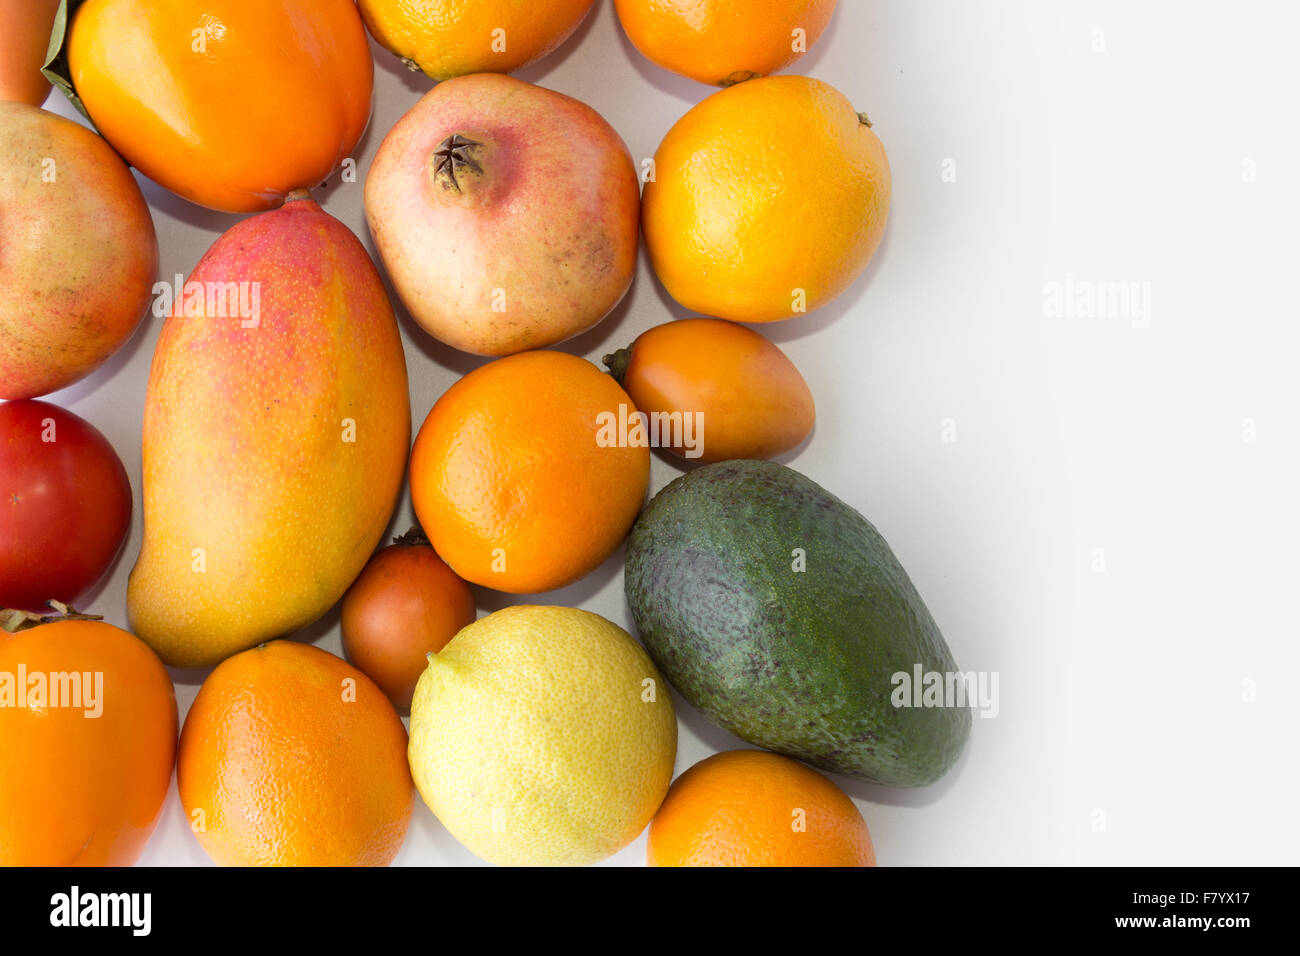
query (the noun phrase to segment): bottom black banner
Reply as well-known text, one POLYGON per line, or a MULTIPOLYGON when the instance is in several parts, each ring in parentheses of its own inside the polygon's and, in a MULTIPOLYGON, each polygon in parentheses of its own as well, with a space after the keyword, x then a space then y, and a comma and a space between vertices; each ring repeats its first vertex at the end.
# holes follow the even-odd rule
POLYGON ((1295 877, 1280 869, 968 869, 934 870, 881 868, 872 870, 735 874, 725 880, 648 873, 615 878, 588 870, 547 876, 542 889, 534 872, 478 869, 457 872, 396 869, 378 871, 165 869, 0 871, 0 908, 7 943, 35 936, 80 936, 83 941, 241 941, 256 942, 321 940, 336 944, 355 936, 373 945, 397 930, 422 936, 450 919, 458 929, 489 933, 493 943, 514 932, 532 939, 557 933, 557 920, 577 920, 580 936, 623 916, 638 934, 659 929, 693 933, 722 916, 731 931, 769 933, 773 921, 805 924, 821 937, 829 928, 860 926, 863 934, 907 926, 957 933, 963 925, 987 939, 1130 937, 1141 944, 1161 940, 1179 947, 1197 938, 1231 946, 1256 929, 1283 930, 1279 913, 1295 877))

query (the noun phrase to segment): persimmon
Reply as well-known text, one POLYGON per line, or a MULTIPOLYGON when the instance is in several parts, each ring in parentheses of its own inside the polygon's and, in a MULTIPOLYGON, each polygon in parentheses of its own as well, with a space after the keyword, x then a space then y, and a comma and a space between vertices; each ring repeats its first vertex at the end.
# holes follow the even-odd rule
POLYGON ((65 46, 73 86, 97 128, 127 161, 156 182, 198 204, 229 212, 259 211, 278 206, 292 190, 317 186, 342 164, 360 138, 370 115, 373 67, 364 26, 353 0, 192 0, 88 0, 74 13, 65 46))
POLYGON ((100 620, 66 620, 42 624, 10 634, 0 630, 0 866, 131 865, 138 859, 157 822, 170 782, 177 741, 177 710, 172 682, 161 661, 147 645, 127 632, 100 620))
POLYGON ((662 447, 688 459, 712 462, 734 459, 768 459, 797 447, 812 430, 816 413, 812 393, 796 367, 779 348, 754 330, 723 320, 696 318, 668 322, 642 333, 630 347, 606 356, 604 362, 660 435, 662 447))
POLYGON ((50 83, 41 72, 48 46, 54 17, 59 5, 59 0, 0 0, 0 23, 4 23, 0 35, 0 100, 13 100, 39 107, 50 91, 50 83))

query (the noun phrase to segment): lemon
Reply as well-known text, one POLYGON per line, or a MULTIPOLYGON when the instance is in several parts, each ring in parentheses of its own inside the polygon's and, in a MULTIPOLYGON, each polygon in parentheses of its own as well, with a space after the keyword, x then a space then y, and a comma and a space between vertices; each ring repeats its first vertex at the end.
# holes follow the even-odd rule
POLYGON ((563 607, 515 606, 498 611, 462 629, 442 651, 432 656, 417 685, 411 709, 409 756, 412 773, 422 798, 453 836, 482 859, 501 865, 583 865, 599 861, 627 845, 641 832, 662 803, 671 780, 677 740, 676 718, 667 685, 642 647, 623 629, 594 613, 563 607))

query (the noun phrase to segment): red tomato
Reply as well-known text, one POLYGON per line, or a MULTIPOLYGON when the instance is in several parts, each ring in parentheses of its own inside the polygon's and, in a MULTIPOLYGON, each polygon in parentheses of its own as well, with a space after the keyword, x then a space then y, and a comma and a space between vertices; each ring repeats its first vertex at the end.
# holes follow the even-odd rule
POLYGON ((129 529, 132 501, 127 473, 113 448, 97 429, 71 412, 42 401, 26 400, 0 403, 0 606, 41 612, 50 598, 72 604, 89 590, 112 563, 129 529))

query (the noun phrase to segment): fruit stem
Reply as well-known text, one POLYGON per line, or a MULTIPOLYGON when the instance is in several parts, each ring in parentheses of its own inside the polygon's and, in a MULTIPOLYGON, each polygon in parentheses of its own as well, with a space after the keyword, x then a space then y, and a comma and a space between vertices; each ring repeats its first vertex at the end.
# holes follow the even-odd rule
POLYGON ((15 633, 45 624, 61 621, 92 621, 103 620, 102 615, 84 614, 59 601, 52 599, 45 603, 57 613, 43 615, 21 610, 0 607, 0 629, 9 633, 15 633))
POLYGON ((304 188, 300 188, 293 190, 286 195, 284 202, 286 204, 293 201, 310 200, 312 197, 310 191, 304 188))
POLYGON ((623 348, 603 357, 602 362, 607 368, 610 375, 622 386, 631 359, 631 348, 623 348))
POLYGON ((861 125, 871 128, 873 125, 869 119, 868 114, 864 112, 859 112, 858 117, 861 125))
POLYGON ((431 542, 418 523, 401 535, 393 538, 393 544, 399 546, 420 546, 431 547, 431 542))

